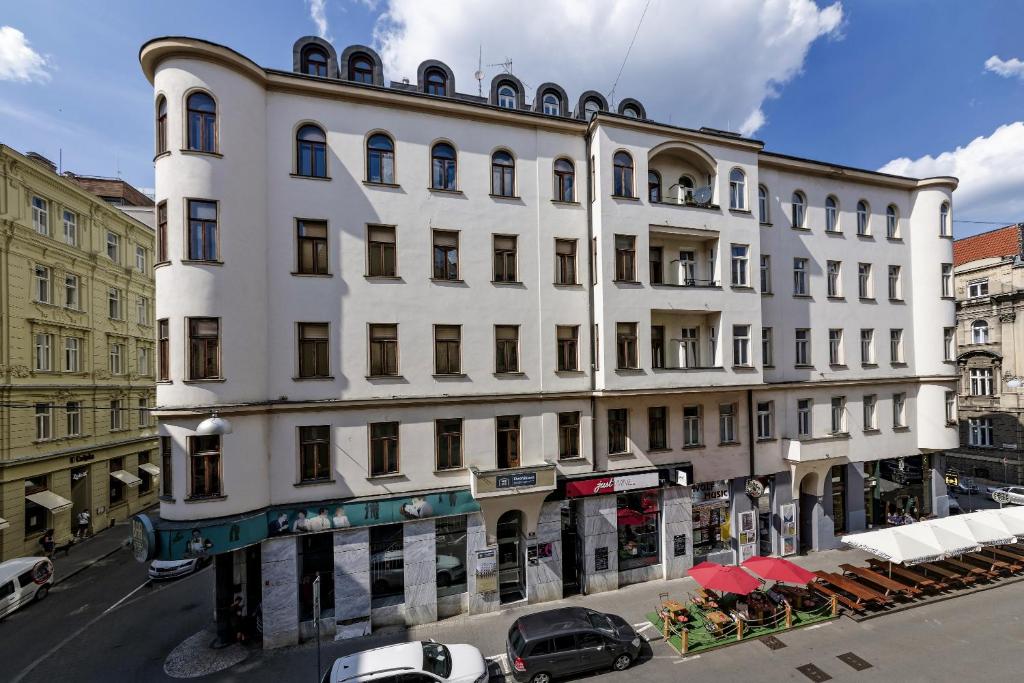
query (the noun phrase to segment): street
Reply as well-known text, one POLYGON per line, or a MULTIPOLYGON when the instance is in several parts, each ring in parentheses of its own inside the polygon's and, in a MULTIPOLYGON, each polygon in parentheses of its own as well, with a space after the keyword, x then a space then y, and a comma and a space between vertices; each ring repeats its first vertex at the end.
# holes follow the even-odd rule
MULTIPOLYGON (((773 651, 757 640, 682 660, 648 628, 641 632, 652 640, 634 669, 621 673, 608 672, 586 677, 610 681, 675 681, 685 678, 735 678, 755 674, 759 681, 808 680, 797 669, 812 664, 834 680, 891 681, 973 680, 1014 676, 1024 635, 1024 582, 1013 583, 861 622, 846 618, 778 636, 785 647, 773 651), (838 657, 852 653, 871 666, 859 672, 838 657)), ((147 585, 144 566, 134 562, 126 551, 120 551, 55 588, 44 602, 24 609, 0 623, 0 656, 7 681, 170 681, 163 669, 167 654, 184 641, 210 626, 212 578, 210 570, 166 584, 147 585)), ((336 657, 362 648, 409 639, 434 638, 443 642, 471 642, 491 659, 496 681, 502 679, 504 635, 516 614, 551 607, 550 603, 491 615, 458 618, 412 629, 388 629, 365 640, 321 643, 325 666, 336 657)), ((308 643, 275 651, 249 650, 244 661, 203 680, 224 681, 314 681, 316 646, 308 643)), ((662 591, 680 593, 693 589, 691 579, 629 586, 614 592, 562 601, 617 613, 639 625, 662 591)), ((814 566, 860 559, 858 551, 828 551, 801 559, 814 566)))

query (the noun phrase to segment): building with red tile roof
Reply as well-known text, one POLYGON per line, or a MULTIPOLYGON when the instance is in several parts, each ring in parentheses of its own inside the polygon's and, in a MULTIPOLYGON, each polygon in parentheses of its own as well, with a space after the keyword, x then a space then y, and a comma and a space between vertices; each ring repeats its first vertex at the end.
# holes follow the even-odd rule
POLYGON ((1001 258, 1022 253, 1022 236, 1024 236, 1024 222, 989 231, 954 241, 954 263, 956 267, 967 263, 987 258, 1001 258))

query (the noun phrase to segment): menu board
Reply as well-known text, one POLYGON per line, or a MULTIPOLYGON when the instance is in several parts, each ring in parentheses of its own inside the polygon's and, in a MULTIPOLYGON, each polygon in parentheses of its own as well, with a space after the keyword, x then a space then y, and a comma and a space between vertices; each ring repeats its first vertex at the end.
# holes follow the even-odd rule
POLYGON ((497 581, 498 577, 497 572, 497 549, 492 547, 476 551, 477 559, 475 573, 477 593, 481 593, 496 592, 498 588, 497 581))
POLYGON ((674 557, 681 557, 687 555, 687 538, 685 534, 679 534, 673 536, 673 553, 674 557))
POLYGON ((594 552, 594 561, 595 571, 607 571, 609 568, 609 551, 608 547, 597 547, 594 552))

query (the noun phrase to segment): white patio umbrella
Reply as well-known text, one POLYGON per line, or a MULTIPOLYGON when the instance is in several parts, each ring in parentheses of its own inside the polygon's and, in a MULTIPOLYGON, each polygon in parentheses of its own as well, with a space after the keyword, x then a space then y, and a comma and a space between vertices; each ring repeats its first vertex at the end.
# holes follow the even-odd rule
POLYGON ((930 545, 935 546, 941 549, 943 557, 951 557, 979 550, 981 546, 968 532, 961 532, 947 527, 938 525, 939 520, 930 520, 893 528, 896 535, 907 535, 924 541, 930 545))
POLYGON ((1024 506, 1011 506, 997 509, 986 510, 970 514, 985 514, 997 520, 1007 528, 1013 535, 1024 537, 1024 506))
POLYGON ((891 562, 909 564, 938 560, 947 556, 945 551, 934 539, 930 541, 926 538, 911 534, 896 532, 907 527, 895 527, 855 534, 849 534, 842 537, 843 543, 866 551, 891 562))
POLYGON ((937 529, 942 529, 973 540, 980 546, 1002 545, 1016 542, 1016 536, 999 523, 998 519, 991 516, 983 516, 973 513, 965 515, 955 516, 926 521, 925 524, 937 529))

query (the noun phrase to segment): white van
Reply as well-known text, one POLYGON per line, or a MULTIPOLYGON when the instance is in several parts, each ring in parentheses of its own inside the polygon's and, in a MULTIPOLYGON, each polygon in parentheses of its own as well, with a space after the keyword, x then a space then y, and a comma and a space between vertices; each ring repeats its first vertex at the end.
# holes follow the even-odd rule
POLYGON ((0 620, 26 603, 41 600, 46 596, 54 578, 54 569, 51 561, 43 557, 23 557, 0 563, 0 620))

